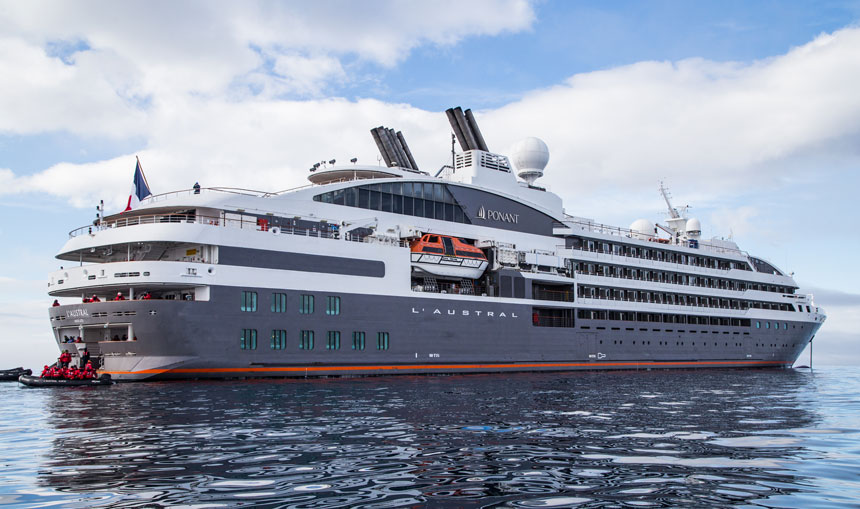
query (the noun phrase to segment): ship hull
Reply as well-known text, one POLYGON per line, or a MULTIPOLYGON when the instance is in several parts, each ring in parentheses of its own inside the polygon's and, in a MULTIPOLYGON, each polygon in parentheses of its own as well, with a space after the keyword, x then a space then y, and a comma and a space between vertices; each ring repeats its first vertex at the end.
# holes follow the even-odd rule
POLYGON ((50 308, 56 338, 82 335, 86 342, 70 345, 77 351, 85 346, 104 363, 101 371, 120 381, 153 379, 336 376, 422 373, 427 374, 514 371, 755 367, 791 367, 821 324, 781 320, 782 328, 762 329, 746 326, 691 325, 625 322, 606 320, 576 320, 571 327, 537 327, 533 320, 533 306, 554 304, 518 299, 495 299, 453 295, 392 296, 251 288, 213 287, 209 301, 148 300, 93 303, 50 308), (255 312, 240 311, 241 291, 257 291, 260 305, 255 312), (272 312, 267 298, 274 291, 288 294, 286 312, 272 312), (302 295, 314 295, 318 305, 314 313, 300 314, 302 295), (338 314, 327 314, 324 303, 331 294, 342 298, 338 314), (256 348, 240 347, 243 330, 256 330, 256 348), (124 329, 132 331, 136 341, 104 341, 124 329), (273 348, 272 331, 286 331, 284 348, 273 348), (353 348, 353 332, 364 332, 364 349, 353 348), (313 331, 313 349, 302 345, 303 331, 313 331), (339 349, 329 342, 329 332, 339 332, 339 349))

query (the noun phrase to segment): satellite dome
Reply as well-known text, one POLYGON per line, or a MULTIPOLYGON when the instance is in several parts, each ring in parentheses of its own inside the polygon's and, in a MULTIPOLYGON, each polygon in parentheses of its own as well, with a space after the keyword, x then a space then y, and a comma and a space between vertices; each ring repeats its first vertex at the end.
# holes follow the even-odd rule
POLYGON ((686 223, 685 229, 688 236, 693 237, 698 237, 701 233, 701 225, 699 220, 695 218, 690 218, 686 223))
POLYGON ((644 219, 637 219, 631 224, 630 229, 635 232, 650 235, 653 231, 653 226, 650 220, 644 219))
POLYGON ((536 179, 541 177, 549 159, 549 151, 547 146, 541 139, 534 137, 528 137, 516 143, 512 148, 512 161, 518 170, 518 176, 524 180, 531 186, 536 179))
POLYGON ((634 237, 642 240, 646 240, 654 235, 654 224, 647 219, 636 219, 630 226, 630 230, 634 233, 634 237))

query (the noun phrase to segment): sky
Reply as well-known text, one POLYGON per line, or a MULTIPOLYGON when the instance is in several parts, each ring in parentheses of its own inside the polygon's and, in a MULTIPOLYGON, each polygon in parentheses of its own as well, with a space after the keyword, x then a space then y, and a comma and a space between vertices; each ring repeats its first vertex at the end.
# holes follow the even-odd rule
POLYGON ((812 293, 829 318, 814 340, 816 364, 860 364, 860 273, 855 267, 860 240, 849 223, 860 218, 860 1, 659 1, 639 2, 490 0, 425 2, 401 0, 289 2, 0 1, 0 243, 0 342, 7 365, 41 366, 57 355, 47 319, 47 277, 61 265, 54 257, 73 229, 91 222, 100 199, 111 213, 127 201, 137 155, 154 193, 189 188, 193 184, 277 191, 305 184, 310 165, 333 158, 375 165, 379 158, 369 130, 382 124, 403 131, 421 169, 435 171, 450 158, 450 130, 443 110, 452 106, 472 107, 491 151, 502 153, 523 137, 538 136, 550 146, 550 160, 540 184, 563 197, 567 213, 625 227, 639 217, 660 222, 667 214, 657 189, 661 179, 669 186, 676 205, 691 205, 690 214, 701 219, 704 237, 731 237, 742 248, 794 274, 802 292, 812 293))

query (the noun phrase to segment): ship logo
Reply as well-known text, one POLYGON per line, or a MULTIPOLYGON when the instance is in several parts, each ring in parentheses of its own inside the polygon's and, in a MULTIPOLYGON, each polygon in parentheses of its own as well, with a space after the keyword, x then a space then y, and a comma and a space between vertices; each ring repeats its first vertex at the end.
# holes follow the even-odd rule
POLYGON ((506 212, 502 212, 490 209, 486 209, 483 205, 477 210, 475 218, 483 220, 490 220, 506 222, 514 224, 518 223, 519 214, 514 214, 506 212))

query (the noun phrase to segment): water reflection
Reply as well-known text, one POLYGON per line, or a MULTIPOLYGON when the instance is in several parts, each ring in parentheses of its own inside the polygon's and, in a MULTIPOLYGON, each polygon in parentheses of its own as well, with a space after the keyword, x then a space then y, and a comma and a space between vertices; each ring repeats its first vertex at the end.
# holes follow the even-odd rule
POLYGON ((546 507, 579 505, 692 506, 768 503, 805 490, 808 483, 796 467, 807 452, 794 430, 816 428, 820 417, 807 403, 815 381, 808 373, 789 371, 726 371, 702 371, 487 375, 263 381, 156 383, 53 391, 46 397, 47 423, 54 438, 38 469, 38 486, 64 494, 64 506, 217 504, 226 506, 289 507, 405 506, 414 504, 546 507))

